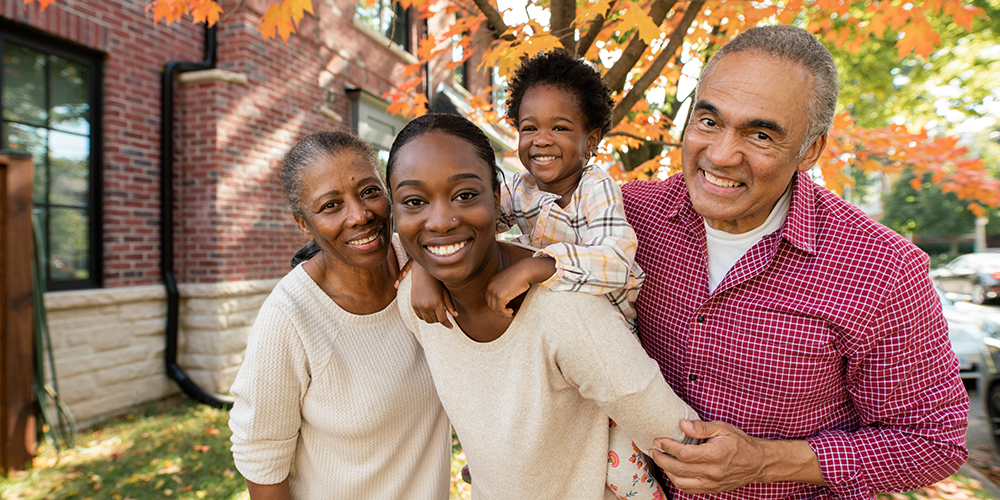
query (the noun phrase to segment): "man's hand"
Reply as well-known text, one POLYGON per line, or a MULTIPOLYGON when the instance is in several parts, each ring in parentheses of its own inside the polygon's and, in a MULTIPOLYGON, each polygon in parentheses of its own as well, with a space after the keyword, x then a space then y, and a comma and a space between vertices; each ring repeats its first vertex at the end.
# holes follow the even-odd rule
POLYGON ((507 307, 511 300, 524 293, 529 289, 530 285, 543 282, 555 273, 555 261, 550 257, 544 256, 523 259, 501 271, 491 278, 487 288, 487 303, 494 311, 507 317, 513 317, 513 310, 507 307))
POLYGON ((653 450, 653 459, 675 486, 689 494, 716 493, 732 490, 754 482, 765 483, 780 481, 794 481, 820 485, 824 484, 816 455, 805 441, 791 441, 769 440, 751 437, 738 428, 723 422, 681 421, 681 429, 690 437, 707 441, 699 445, 685 445, 669 439, 656 440, 666 454, 653 450))

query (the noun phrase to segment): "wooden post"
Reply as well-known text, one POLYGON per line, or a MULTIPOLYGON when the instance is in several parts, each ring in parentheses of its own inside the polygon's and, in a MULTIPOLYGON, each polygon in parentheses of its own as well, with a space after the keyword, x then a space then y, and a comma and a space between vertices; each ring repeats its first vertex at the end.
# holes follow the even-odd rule
POLYGON ((33 250, 32 219, 33 163, 29 154, 0 150, 0 433, 0 465, 4 474, 12 470, 23 470, 28 467, 35 452, 36 438, 36 405, 33 390, 33 352, 34 348, 31 260, 33 250))

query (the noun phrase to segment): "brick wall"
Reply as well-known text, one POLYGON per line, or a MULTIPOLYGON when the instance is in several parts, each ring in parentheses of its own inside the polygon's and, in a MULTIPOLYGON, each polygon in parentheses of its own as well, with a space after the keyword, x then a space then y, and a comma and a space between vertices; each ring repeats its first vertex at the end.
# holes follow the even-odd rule
POLYGON ((167 61, 202 59, 202 29, 189 23, 176 23, 169 27, 153 24, 144 9, 146 3, 124 0, 57 1, 41 12, 37 3, 25 6, 21 0, 0 0, 0 15, 43 31, 50 35, 105 53, 103 108, 104 171, 103 175, 104 284, 107 288, 159 283, 159 236, 157 226, 159 219, 159 157, 160 69, 167 61))

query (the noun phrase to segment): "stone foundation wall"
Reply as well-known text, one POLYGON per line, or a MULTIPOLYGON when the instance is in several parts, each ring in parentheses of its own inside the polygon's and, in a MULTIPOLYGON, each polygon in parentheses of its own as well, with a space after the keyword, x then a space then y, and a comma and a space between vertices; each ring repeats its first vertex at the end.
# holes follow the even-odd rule
POLYGON ((181 298, 179 342, 183 342, 183 348, 179 348, 178 363, 199 386, 207 390, 223 394, 227 393, 243 360, 250 328, 262 304, 279 279, 207 284, 191 284, 179 286, 181 298))
MULTIPOLYGON (((158 400, 179 393, 179 389, 165 374, 164 362, 166 301, 163 286, 140 286, 124 288, 46 293, 45 300, 60 393, 78 421, 84 423, 108 416, 146 402, 158 400)), ((178 362, 190 378, 206 390, 226 394, 242 361, 250 328, 260 306, 278 280, 274 279, 213 284, 180 285, 181 301, 178 362)))

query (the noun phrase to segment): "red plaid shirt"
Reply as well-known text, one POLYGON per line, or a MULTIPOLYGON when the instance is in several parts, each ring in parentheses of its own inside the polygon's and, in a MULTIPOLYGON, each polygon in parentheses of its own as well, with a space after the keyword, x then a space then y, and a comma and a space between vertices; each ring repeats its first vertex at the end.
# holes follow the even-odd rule
MULTIPOLYGON (((709 293, 703 219, 692 208, 681 174, 664 181, 630 182, 623 189, 627 217, 639 237, 637 261, 647 275, 637 303, 641 341, 677 394, 708 421, 722 420, 754 436, 769 439, 806 439, 818 457, 827 488, 799 483, 752 484, 711 498, 738 499, 873 498, 875 492, 910 490, 950 476, 968 458, 964 440, 969 403, 961 382, 939 301, 927 276, 927 255, 898 235, 878 223, 799 173, 787 219, 781 230, 765 236, 736 263, 714 293, 709 293)), ((671 486, 674 499, 695 498, 671 486)))

